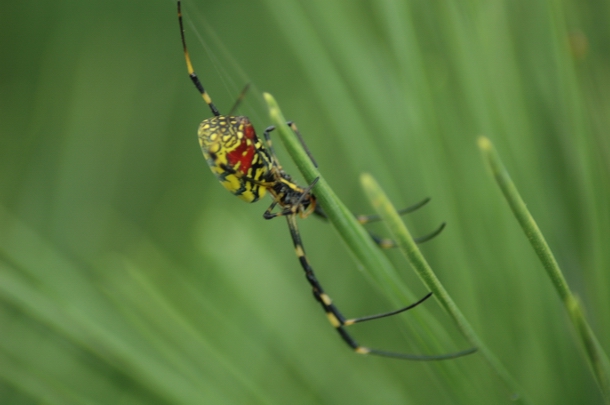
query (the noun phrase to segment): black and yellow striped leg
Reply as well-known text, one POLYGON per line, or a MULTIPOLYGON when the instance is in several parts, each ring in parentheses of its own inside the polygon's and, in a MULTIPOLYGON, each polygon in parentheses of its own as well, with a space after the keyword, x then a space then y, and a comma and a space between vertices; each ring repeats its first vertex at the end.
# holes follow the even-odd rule
POLYGON ((221 116, 218 110, 205 90, 198 77, 194 71, 190 57, 188 52, 185 38, 184 33, 184 28, 182 19, 181 6, 180 0, 177 3, 177 8, 179 23, 184 55, 187 66, 187 69, 189 77, 201 95, 204 100, 211 110, 214 116, 221 116))
POLYGON ((326 313, 327 317, 332 325, 337 331, 345 343, 353 349, 356 353, 363 354, 370 354, 393 358, 422 361, 451 359, 473 353, 477 349, 471 349, 459 352, 441 355, 415 355, 385 351, 370 348, 359 345, 355 339, 348 333, 346 328, 353 324, 395 315, 415 307, 422 303, 432 295, 431 292, 418 301, 406 307, 391 312, 351 319, 346 319, 334 304, 331 299, 324 291, 320 283, 317 279, 311 266, 307 259, 298 229, 295 215, 287 215, 286 218, 293 242, 296 254, 305 273, 306 278, 312 288, 313 294, 315 298, 321 305, 326 313))

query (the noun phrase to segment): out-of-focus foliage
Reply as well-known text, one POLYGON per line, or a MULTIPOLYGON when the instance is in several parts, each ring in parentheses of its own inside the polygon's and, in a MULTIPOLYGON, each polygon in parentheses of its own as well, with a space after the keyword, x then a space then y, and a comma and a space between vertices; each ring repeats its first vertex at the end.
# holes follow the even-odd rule
MULTIPOLYGON (((246 403, 301 404, 508 403, 511 394, 477 354, 444 365, 362 357, 351 353, 336 336, 309 292, 282 220, 263 221, 267 201, 248 205, 227 193, 208 170, 196 142, 196 126, 210 113, 188 80, 182 54, 174 2, 30 1, 4 2, 0 7, 0 403, 5 404, 227 404, 246 403)), ((443 235, 422 246, 423 253, 477 332, 519 382, 530 399, 539 404, 597 404, 602 400, 561 304, 536 257, 480 159, 475 139, 484 134, 494 142, 573 288, 584 304, 590 322, 606 351, 610 351, 610 136, 610 7, 604 1, 401 1, 254 0, 229 2, 188 0, 182 5, 194 67, 222 113, 227 112, 246 81, 254 85, 240 112, 251 116, 260 133, 269 122, 260 91, 272 92, 289 119, 296 121, 328 182, 354 212, 370 212, 357 183, 360 172, 372 172, 399 207, 432 196, 431 204, 406 219, 414 235, 425 234, 444 220, 449 224, 443 235)), ((330 225, 312 218, 300 222, 309 258, 329 293, 349 317, 392 309, 386 297, 369 282, 330 225)), ((355 335, 366 345, 413 353, 423 351, 404 326, 412 315, 354 326, 355 335)), ((442 343, 449 353, 467 345, 450 319, 432 300, 425 306, 446 330, 442 343)), ((398 254, 388 253, 417 295, 427 292, 398 254)), ((289 172, 298 173, 278 144, 280 158, 289 172)))

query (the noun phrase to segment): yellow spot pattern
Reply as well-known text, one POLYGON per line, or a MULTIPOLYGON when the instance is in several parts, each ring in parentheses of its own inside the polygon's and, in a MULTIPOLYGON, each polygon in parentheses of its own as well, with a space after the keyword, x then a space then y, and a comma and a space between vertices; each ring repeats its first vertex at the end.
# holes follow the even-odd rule
POLYGON ((340 326, 341 326, 341 324, 337 318, 333 313, 329 312, 327 312, 327 317, 332 325, 332 326, 336 328, 340 326))
POLYGON ((204 156, 211 170, 226 189, 246 202, 255 202, 265 195, 266 187, 256 182, 265 183, 270 172, 271 161, 262 143, 256 136, 248 138, 245 134, 246 127, 254 131, 247 117, 217 116, 204 120, 200 125, 198 131, 198 138, 204 156), (228 159, 228 155, 239 148, 243 149, 241 156, 246 156, 253 148, 256 152, 252 155, 251 166, 244 171, 240 167, 242 162, 232 165, 228 159))

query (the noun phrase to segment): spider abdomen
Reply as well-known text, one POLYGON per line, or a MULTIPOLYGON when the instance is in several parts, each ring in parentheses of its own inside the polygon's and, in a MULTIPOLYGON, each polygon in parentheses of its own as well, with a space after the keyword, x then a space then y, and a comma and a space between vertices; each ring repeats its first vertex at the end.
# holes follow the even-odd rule
POLYGON ((199 142, 204 156, 211 170, 226 189, 246 202, 255 202, 265 195, 266 187, 263 183, 269 182, 271 161, 263 144, 257 136, 253 126, 249 119, 243 116, 228 116, 218 115, 205 120, 200 125, 198 131, 199 142))

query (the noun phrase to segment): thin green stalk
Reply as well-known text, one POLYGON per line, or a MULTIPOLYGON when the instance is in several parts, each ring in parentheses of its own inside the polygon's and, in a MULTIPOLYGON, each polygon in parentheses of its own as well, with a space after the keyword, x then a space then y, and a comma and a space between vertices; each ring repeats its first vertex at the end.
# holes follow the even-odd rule
MULTIPOLYGON (((376 284, 396 306, 405 306, 415 301, 416 297, 405 284, 389 260, 373 241, 368 233, 356 219, 352 212, 342 203, 325 180, 321 175, 292 130, 286 125, 286 121, 273 97, 268 94, 263 94, 270 109, 270 116, 284 145, 308 183, 319 179, 313 189, 317 199, 324 209, 325 213, 357 261, 376 284)), ((427 312, 425 308, 422 308, 411 316, 418 322, 409 326, 422 333, 415 333, 420 343, 428 350, 437 350, 443 347, 441 343, 444 330, 438 322, 426 316, 427 312)))
POLYGON ((510 207, 543 265, 551 281, 567 310, 584 350, 584 354, 592 370, 606 403, 610 405, 610 362, 589 325, 584 315, 579 301, 570 289, 557 262, 544 237, 527 208, 495 149, 489 139, 481 136, 477 142, 485 160, 510 207))
POLYGON ((414 295, 406 289, 401 287, 401 283, 394 271, 392 266, 385 256, 381 254, 367 233, 347 208, 339 199, 319 172, 303 148, 297 137, 288 126, 276 102, 270 94, 264 93, 265 100, 269 106, 271 118, 284 145, 308 183, 317 178, 319 179, 313 190, 317 199, 322 205, 326 214, 359 262, 363 264, 367 269, 381 269, 381 272, 370 273, 380 285, 394 287, 393 296, 400 296, 409 301, 414 300, 414 295))
MULTIPOLYGON (((321 175, 290 128, 286 125, 286 121, 273 97, 265 92, 264 96, 269 108, 271 118, 285 147, 297 165, 307 182, 311 183, 314 179, 319 178, 313 190, 319 202, 321 202, 328 217, 357 259, 369 270, 369 274, 385 288, 391 289, 394 297, 401 297, 402 301, 413 300, 413 294, 407 289, 389 261, 372 240, 369 235, 357 221, 354 216, 339 199, 321 175)), ((517 383, 491 353, 480 341, 465 320, 458 323, 469 341, 479 350, 508 387, 517 403, 527 403, 517 383)))
POLYGON ((514 398, 525 404, 526 400, 519 385, 497 358, 478 336, 434 273, 415 242, 395 208, 377 182, 370 174, 364 173, 361 177, 361 183, 372 205, 388 228, 393 238, 422 281, 432 292, 441 305, 454 320, 463 334, 473 347, 477 348, 480 353, 492 368, 500 377, 512 393, 514 398))

